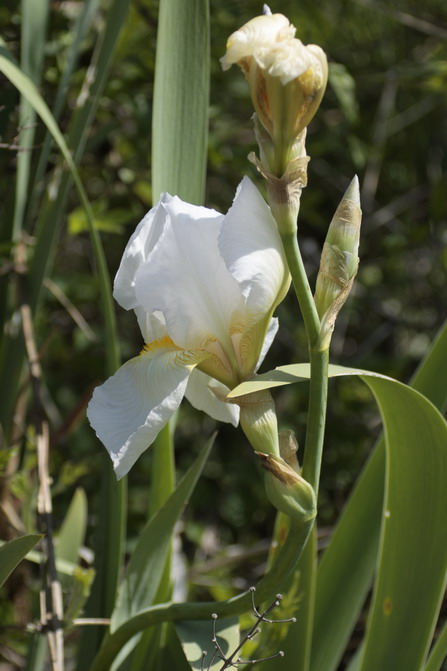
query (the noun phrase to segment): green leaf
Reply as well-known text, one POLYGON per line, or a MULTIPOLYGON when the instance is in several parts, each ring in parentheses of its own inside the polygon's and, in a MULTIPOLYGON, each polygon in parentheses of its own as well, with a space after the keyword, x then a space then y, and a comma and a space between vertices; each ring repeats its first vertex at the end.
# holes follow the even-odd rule
POLYGON ((77 488, 74 494, 60 530, 57 539, 57 558, 77 564, 79 557, 79 551, 84 541, 87 523, 87 498, 83 488, 77 488))
POLYGON ((369 377, 366 381, 373 391, 380 408, 385 427, 385 439, 387 455, 386 489, 377 578, 360 671, 419 671, 429 649, 445 588, 447 561, 447 535, 445 531, 445 519, 447 508, 447 424, 442 416, 427 399, 407 386, 382 379, 369 377))
MULTIPOLYGON (((181 621, 175 623, 175 628, 181 642, 186 658, 194 671, 200 671, 204 668, 211 671, 217 671, 222 668, 222 660, 216 656, 215 660, 211 666, 208 666, 214 653, 212 620, 207 621, 181 621), (206 650, 207 654, 203 661, 203 654, 206 650)), ((239 621, 239 617, 230 617, 216 620, 215 627, 217 641, 224 653, 228 656, 236 649, 239 644, 240 638, 239 621)))
MULTIPOLYGON (((235 398, 246 394, 299 382, 310 380, 310 365, 307 363, 298 363, 278 367, 271 371, 262 374, 256 375, 252 378, 242 383, 229 392, 228 398, 235 398)), ((378 373, 356 369, 330 364, 329 369, 329 378, 350 375, 365 375, 379 377, 387 377, 378 373)))
MULTIPOLYGON (((330 365, 329 376, 360 375, 373 391, 380 407, 386 430, 387 470, 386 510, 394 509, 390 518, 384 518, 381 558, 375 599, 362 670, 378 669, 418 669, 428 650, 443 591, 447 561, 447 542, 443 521, 447 504, 447 489, 444 484, 447 473, 447 427, 442 417, 428 400, 410 388, 387 377, 365 371, 330 365), (411 629, 412 646, 403 646, 396 642, 406 639, 411 629), (388 607, 392 607, 392 616, 386 615, 388 607)), ((260 388, 267 388, 305 379, 310 374, 307 363, 281 367, 239 386, 231 395, 235 396, 260 388)), ((367 562, 359 571, 360 584, 372 568, 372 555, 367 551, 360 561, 356 553, 354 562, 367 562)), ((373 497, 380 467, 380 463, 376 477, 368 481, 373 497)), ((334 668, 329 658, 327 667, 316 664, 313 669, 334 668)), ((328 611, 327 616, 333 619, 333 611, 328 611)), ((369 530, 366 524, 363 533, 368 534, 369 530)), ((315 650, 322 650, 322 645, 316 645, 315 650)), ((321 636, 320 626, 315 636, 321 636)))
MULTIPOLYGON (((116 606, 112 614, 111 631, 115 631, 119 626, 142 609, 151 605, 156 595, 163 572, 174 526, 195 487, 196 483, 205 464, 214 441, 214 435, 207 443, 194 463, 185 475, 169 498, 146 525, 133 552, 124 578, 119 590, 116 606)), ((126 647, 127 655, 137 642, 137 636, 126 647)))
POLYGON ((430 654, 427 665, 425 667, 425 671, 441 671, 442 666, 443 662, 447 659, 447 622, 445 622, 437 639, 430 654))
MULTIPOLYGON (((382 438, 378 443, 362 473, 344 510, 328 547, 324 553, 319 566, 316 597, 311 671, 333 671, 337 668, 372 583, 378 550, 384 493, 385 467, 385 445, 382 438)), ((447 403, 447 387, 445 383, 447 376, 447 325, 446 321, 411 381, 411 386, 423 394, 441 411, 447 403)))
POLYGON ((29 535, 23 536, 6 543, 0 547, 0 587, 4 583, 14 569, 25 557, 28 552, 41 540, 42 536, 37 534, 33 534, 29 535))
MULTIPOLYGON (((22 0, 21 5, 22 28, 21 33, 21 66, 23 70, 38 87, 41 79, 41 70, 45 47, 49 6, 49 0, 22 0)), ((22 93, 19 116, 19 127, 21 131, 18 137, 18 144, 23 150, 17 153, 17 174, 12 239, 18 240, 21 233, 28 196, 33 143, 35 135, 35 111, 22 93)))
POLYGON ((152 160, 153 167, 152 192, 154 201, 158 200, 160 193, 167 191, 191 203, 202 204, 203 200, 207 149, 207 121, 209 94, 209 12, 207 0, 161 0, 158 27, 152 135, 153 139, 152 160))

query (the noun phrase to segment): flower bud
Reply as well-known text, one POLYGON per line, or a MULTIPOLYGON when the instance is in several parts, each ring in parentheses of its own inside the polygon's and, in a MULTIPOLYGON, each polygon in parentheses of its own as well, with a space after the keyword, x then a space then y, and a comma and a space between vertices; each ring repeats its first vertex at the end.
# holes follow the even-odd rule
POLYGON ((329 347, 330 340, 337 316, 351 290, 358 268, 359 259, 358 254, 361 220, 360 197, 358 179, 354 176, 340 203, 331 222, 323 248, 316 285, 315 302, 321 321, 319 343, 321 350, 329 347))
POLYGON ((261 459, 262 466, 266 470, 265 485, 268 496, 273 505, 280 511, 288 515, 295 521, 305 523, 315 519, 317 512, 315 493, 311 485, 288 464, 283 458, 258 452, 257 456, 261 459))
POLYGON ((268 390, 247 394, 236 400, 240 406, 240 425, 253 448, 257 452, 275 455, 279 455, 278 429, 275 408, 273 398, 268 390))
POLYGON ((319 107, 327 82, 328 71, 326 55, 318 45, 303 45, 301 41, 294 37, 296 30, 282 14, 270 14, 256 17, 230 36, 227 43, 227 51, 221 62, 224 70, 236 63, 242 68, 249 85, 251 98, 259 120, 271 137, 274 145, 276 158, 274 172, 275 176, 281 176, 289 160, 289 152, 296 138, 310 122, 319 107))

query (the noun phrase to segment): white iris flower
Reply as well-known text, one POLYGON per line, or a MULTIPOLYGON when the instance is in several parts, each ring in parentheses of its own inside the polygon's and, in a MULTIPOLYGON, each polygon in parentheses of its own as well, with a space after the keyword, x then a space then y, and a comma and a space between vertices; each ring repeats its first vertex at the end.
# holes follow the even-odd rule
POLYGON ((277 331, 277 320, 271 316, 289 288, 290 279, 275 221, 267 205, 251 181, 245 177, 239 186, 232 206, 225 216, 213 210, 189 204, 166 193, 138 225, 125 250, 114 284, 114 297, 123 308, 135 311, 145 344, 140 354, 126 363, 101 386, 96 388, 87 410, 90 423, 110 454, 118 478, 122 478, 153 441, 186 396, 193 405, 218 420, 238 425, 239 406, 224 401, 228 391, 257 370, 277 331))

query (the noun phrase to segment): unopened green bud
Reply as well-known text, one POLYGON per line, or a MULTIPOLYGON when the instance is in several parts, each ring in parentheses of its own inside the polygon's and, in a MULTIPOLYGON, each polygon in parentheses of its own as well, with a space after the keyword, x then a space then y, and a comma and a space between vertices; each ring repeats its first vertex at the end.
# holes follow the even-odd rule
POLYGON ((340 203, 331 222, 323 248, 316 285, 315 302, 321 321, 319 343, 320 349, 328 349, 336 319, 351 290, 358 268, 359 261, 358 254, 361 220, 360 197, 358 179, 354 176, 340 203))
POLYGON ((240 425, 253 448, 258 452, 279 456, 279 449, 277 419, 274 402, 273 398, 268 390, 264 390, 247 394, 237 399, 240 409, 240 425))
POLYGON ((267 471, 265 479, 265 487, 270 500, 276 508, 298 522, 306 523, 314 519, 317 513, 315 493, 311 485, 288 464, 283 458, 258 452, 263 468, 267 471))

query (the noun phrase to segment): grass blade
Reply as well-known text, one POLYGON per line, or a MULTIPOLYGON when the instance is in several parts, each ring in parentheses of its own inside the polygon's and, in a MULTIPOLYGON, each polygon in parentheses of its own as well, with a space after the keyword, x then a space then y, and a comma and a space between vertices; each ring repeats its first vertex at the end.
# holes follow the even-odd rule
POLYGON ((0 587, 4 583, 14 569, 24 558, 29 551, 38 543, 42 536, 37 534, 33 534, 20 537, 4 544, 0 548, 0 587))

